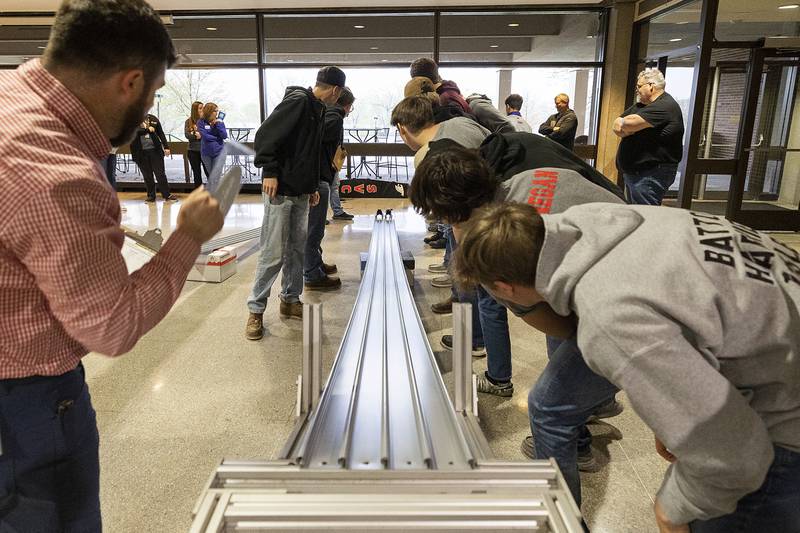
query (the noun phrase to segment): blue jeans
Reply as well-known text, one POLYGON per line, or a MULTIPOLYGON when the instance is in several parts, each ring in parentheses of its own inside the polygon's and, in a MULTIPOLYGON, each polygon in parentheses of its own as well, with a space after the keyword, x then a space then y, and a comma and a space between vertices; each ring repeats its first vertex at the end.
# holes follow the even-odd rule
POLYGON ((326 277, 326 274, 323 267, 323 263, 321 243, 325 232, 330 187, 327 182, 320 181, 319 186, 319 191, 320 199, 317 205, 309 209, 307 237, 305 246, 304 269, 304 278, 306 282, 318 281, 326 277))
POLYGON ((208 179, 207 187, 209 191, 215 191, 218 184, 213 176, 213 169, 216 164, 224 164, 224 161, 222 157, 222 151, 217 156, 201 155, 201 161, 207 173, 208 179))
POLYGON ((477 295, 480 323, 487 353, 487 368, 488 376, 497 382, 506 382, 511 381, 512 373, 512 365, 511 344, 508 323, 507 311, 505 307, 497 303, 494 298, 480 285, 477 289, 477 295))
POLYGON ((334 176, 333 180, 330 186, 330 206, 332 210, 334 215, 341 215, 345 212, 342 206, 339 194, 339 183, 340 181, 339 172, 336 172, 334 176))
POLYGON ((676 177, 678 164, 661 164, 654 167, 630 173, 623 171, 623 176, 628 200, 631 204, 650 205, 661 205, 665 193, 674 182, 676 177))
POLYGON ((265 209, 261 232, 260 249, 253 288, 247 304, 250 313, 264 313, 271 288, 283 268, 281 300, 287 303, 299 302, 303 287, 303 258, 308 226, 309 195, 293 196, 277 196, 273 199, 262 193, 265 209))
POLYGON ((577 463, 578 450, 587 450, 591 442, 591 436, 586 426, 587 419, 598 407, 612 400, 618 389, 606 379, 596 374, 586 365, 574 337, 568 340, 547 337, 547 343, 549 362, 529 394, 528 408, 536 459, 555 458, 575 500, 580 506, 581 500, 580 480, 577 463))
POLYGON ((800 454, 775 445, 775 457, 764 482, 758 490, 746 496, 740 500, 734 513, 706 521, 695 521, 690 524, 691 533, 777 533, 800 532, 800 454))
POLYGON ((32 531, 98 532, 102 531, 99 494, 99 469, 98 448, 99 442, 96 420, 82 366, 78 365, 75 369, 59 376, 0 380, 0 425, 2 429, 2 455, 0 459, 0 531, 32 531))

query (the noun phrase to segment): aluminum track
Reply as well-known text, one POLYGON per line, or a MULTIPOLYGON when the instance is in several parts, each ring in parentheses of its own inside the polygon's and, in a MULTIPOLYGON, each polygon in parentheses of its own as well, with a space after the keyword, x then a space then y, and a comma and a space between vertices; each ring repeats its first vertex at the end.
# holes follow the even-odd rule
POLYGON ((375 219, 367 263, 353 312, 319 404, 290 456, 302 467, 322 469, 329 468, 356 470, 388 469, 393 470, 447 469, 460 470, 471 468, 475 459, 460 428, 429 344, 406 277, 394 221, 389 215, 375 219))

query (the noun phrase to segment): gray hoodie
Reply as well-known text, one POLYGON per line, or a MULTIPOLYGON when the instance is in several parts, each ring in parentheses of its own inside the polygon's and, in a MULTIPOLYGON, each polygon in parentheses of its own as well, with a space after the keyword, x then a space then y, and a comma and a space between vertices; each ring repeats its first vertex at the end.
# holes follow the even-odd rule
POLYGON ((734 512, 738 499, 760 487, 773 458, 773 444, 800 452, 800 253, 758 232, 716 216, 663 207, 595 204, 570 208, 561 215, 544 216, 546 232, 534 286, 556 312, 566 315, 573 311, 579 316, 578 343, 590 368, 627 392, 634 409, 678 460, 667 471, 658 498, 669 520, 680 524, 734 512))
POLYGON ((513 125, 507 116, 503 114, 494 106, 489 98, 484 95, 477 94, 473 94, 467 97, 467 101, 479 123, 493 133, 506 133, 516 131, 513 125))

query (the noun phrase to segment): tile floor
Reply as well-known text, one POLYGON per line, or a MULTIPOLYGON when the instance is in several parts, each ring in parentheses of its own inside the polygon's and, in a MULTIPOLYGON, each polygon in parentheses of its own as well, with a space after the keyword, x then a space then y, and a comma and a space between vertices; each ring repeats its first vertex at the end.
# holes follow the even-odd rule
MULTIPOLYGON (((247 341, 243 334, 247 310, 245 306, 255 268, 255 256, 240 261, 238 273, 222 284, 188 282, 170 314, 126 355, 115 360, 91 354, 84 360, 101 436, 101 494, 106 532, 178 532, 188 530, 192 508, 215 464, 225 458, 273 458, 293 426, 295 387, 302 347, 302 322, 278 318, 276 299, 270 300, 265 318, 267 333, 260 342, 247 341)), ((621 416, 593 426, 595 453, 605 466, 599 473, 583 475, 584 514, 594 533, 656 532, 651 515, 652 502, 667 464, 654 452, 651 433, 629 407, 621 416)), ((344 288, 337 293, 307 294, 307 302, 324 302, 324 366, 327 373, 350 314, 359 283, 359 252, 368 249, 371 215, 377 208, 396 208, 401 246, 415 253, 417 264, 414 292, 432 347, 439 350, 439 337, 450 330, 450 317, 431 314, 429 305, 446 297, 449 291, 431 287, 427 265, 441 261, 441 253, 423 246, 424 222, 410 211, 407 201, 351 200, 344 207, 358 217, 352 223, 332 222, 323 245, 326 261, 338 264, 344 288)), ((517 320, 510 321, 514 356, 514 397, 507 399, 481 395, 479 406, 482 425, 497 458, 523 460, 518 444, 529 431, 526 407, 528 391, 546 363, 544 336, 517 320)), ((144 194, 120 194, 127 209, 122 223, 140 230, 159 226, 167 233, 181 205, 143 204, 144 194)), ((243 195, 226 222, 244 229, 260 221, 260 197, 243 195)), ((452 382, 448 353, 439 353, 446 382, 452 382)), ((475 359, 474 372, 485 370, 485 359, 475 359)), ((798 235, 790 235, 788 241, 800 246, 798 235)))

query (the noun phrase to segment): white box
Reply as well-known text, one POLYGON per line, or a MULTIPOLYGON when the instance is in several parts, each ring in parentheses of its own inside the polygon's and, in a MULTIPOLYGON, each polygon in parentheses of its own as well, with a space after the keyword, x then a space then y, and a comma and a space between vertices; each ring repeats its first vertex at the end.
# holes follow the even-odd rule
POLYGON ((202 254, 196 259, 195 264, 188 275, 187 279, 191 281, 201 281, 218 283, 224 281, 237 272, 237 254, 229 247, 225 247, 213 251, 206 255, 202 254))

